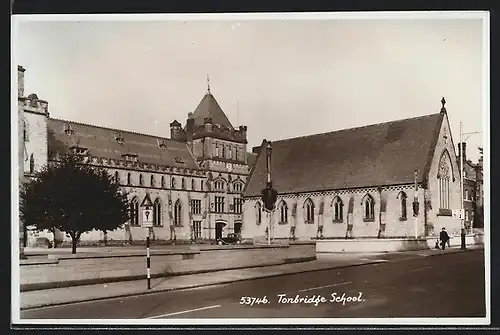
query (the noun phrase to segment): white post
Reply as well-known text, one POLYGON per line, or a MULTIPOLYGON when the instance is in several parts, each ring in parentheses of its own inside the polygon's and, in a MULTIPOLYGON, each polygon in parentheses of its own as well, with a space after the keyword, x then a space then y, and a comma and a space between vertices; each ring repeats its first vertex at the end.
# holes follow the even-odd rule
POLYGON ((267 212, 268 220, 268 245, 272 244, 271 243, 271 212, 267 212))

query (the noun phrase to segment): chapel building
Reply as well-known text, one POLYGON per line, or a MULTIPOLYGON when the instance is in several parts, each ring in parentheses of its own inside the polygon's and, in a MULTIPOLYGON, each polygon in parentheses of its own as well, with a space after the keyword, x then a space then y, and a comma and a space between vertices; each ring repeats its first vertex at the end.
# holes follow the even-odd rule
POLYGON ((272 186, 278 191, 278 199, 269 224, 268 214, 263 209, 261 191, 266 185, 266 141, 254 150, 258 155, 244 192, 245 196, 243 238, 267 237, 271 234, 272 239, 289 239, 308 240, 320 238, 363 238, 420 237, 437 235, 443 227, 451 234, 460 234, 461 222, 453 213, 460 209, 460 175, 444 98, 441 111, 434 114, 321 134, 281 140, 272 142, 271 167, 272 186), (412 204, 415 196, 418 200, 419 208, 415 221, 412 204))

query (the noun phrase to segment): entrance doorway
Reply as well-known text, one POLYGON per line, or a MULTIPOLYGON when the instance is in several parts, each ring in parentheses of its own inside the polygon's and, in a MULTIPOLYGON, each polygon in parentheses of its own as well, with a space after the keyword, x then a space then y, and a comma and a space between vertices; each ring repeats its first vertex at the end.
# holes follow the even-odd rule
POLYGON ((216 222, 215 238, 217 242, 221 237, 222 239, 222 234, 224 226, 226 226, 226 223, 222 222, 216 222))
POLYGON ((240 235, 241 235, 242 226, 242 222, 235 222, 234 227, 234 233, 240 235))

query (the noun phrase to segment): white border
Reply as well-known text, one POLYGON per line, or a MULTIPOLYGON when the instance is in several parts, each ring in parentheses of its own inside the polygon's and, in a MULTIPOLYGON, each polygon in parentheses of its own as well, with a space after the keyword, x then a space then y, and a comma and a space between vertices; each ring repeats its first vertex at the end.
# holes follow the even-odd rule
MULTIPOLYGON (((167 20, 174 21, 207 21, 222 20, 227 21, 254 20, 366 20, 441 19, 483 19, 483 113, 484 167, 484 186, 485 274, 486 318, 334 318, 242 319, 168 319, 116 320, 61 320, 57 319, 31 320, 20 320, 19 280, 11 280, 12 324, 38 325, 50 324, 67 325, 194 325, 223 325, 228 327, 250 325, 355 325, 446 325, 450 326, 463 325, 489 325, 491 321, 490 276, 490 144, 489 124, 490 98, 490 64, 489 11, 422 12, 359 12, 325 13, 252 13, 186 14, 119 14, 79 15, 13 15, 11 21, 12 30, 11 45, 14 46, 17 36, 17 24, 24 21, 36 21, 40 22, 55 21, 135 21, 139 22, 167 20)), ((12 155, 12 228, 11 232, 12 245, 12 278, 19 278, 19 230, 17 225, 19 214, 18 137, 16 136, 11 145, 12 155)), ((18 134, 17 93, 17 76, 13 74, 11 85, 12 97, 11 130, 13 135, 18 134)), ((12 73, 17 74, 16 49, 12 46, 12 73)))

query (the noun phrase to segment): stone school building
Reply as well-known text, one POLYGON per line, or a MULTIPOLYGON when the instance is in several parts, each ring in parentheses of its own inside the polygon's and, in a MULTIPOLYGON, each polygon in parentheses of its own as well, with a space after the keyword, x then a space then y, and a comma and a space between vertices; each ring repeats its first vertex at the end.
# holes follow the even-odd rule
MULTIPOLYGON (((25 68, 18 67, 18 107, 20 118, 20 166, 27 183, 40 168, 48 163, 56 161, 61 154, 70 153, 84 156, 85 161, 89 164, 106 168, 129 197, 130 222, 125 223, 124 228, 109 232, 105 237, 101 231, 95 231, 82 235, 81 241, 117 240, 124 241, 144 240, 148 233, 153 239, 170 240, 215 240, 232 232, 240 233, 244 222, 242 194, 250 168, 256 156, 247 152, 247 126, 233 127, 209 88, 193 112, 189 114, 185 126, 174 120, 170 125, 170 138, 51 118, 49 114, 48 102, 40 99, 36 94, 24 95, 25 68), (142 225, 141 204, 146 198, 153 204, 153 227, 147 231, 142 225)), ((35 232, 24 226, 24 244, 29 245, 39 237, 46 237, 50 240, 70 240, 62 233, 35 232)))
POLYGON ((250 174, 245 193, 243 237, 249 238, 271 234, 271 238, 307 240, 318 238, 377 238, 434 236, 445 226, 449 234, 460 234, 461 221, 452 216, 452 210, 460 209, 460 176, 445 103, 443 97, 441 112, 430 115, 321 134, 288 139, 272 142, 271 170, 273 187, 278 191, 276 209, 271 216, 271 224, 261 201, 261 190, 266 186, 266 153, 265 144, 253 150, 258 153, 256 164, 250 174), (415 194, 418 198, 419 208, 416 226, 412 204, 415 194), (419 188, 415 193, 415 180, 419 188))

